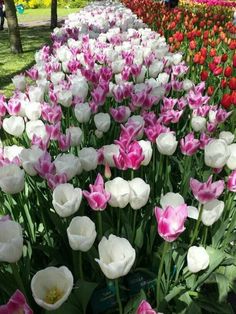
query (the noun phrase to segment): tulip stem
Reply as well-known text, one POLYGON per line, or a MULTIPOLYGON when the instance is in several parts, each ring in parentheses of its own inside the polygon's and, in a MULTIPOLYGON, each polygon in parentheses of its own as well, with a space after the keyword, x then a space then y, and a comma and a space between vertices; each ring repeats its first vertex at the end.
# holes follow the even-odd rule
POLYGON ((199 214, 197 222, 195 226, 195 229, 194 230, 192 239, 190 243, 190 245, 191 247, 197 237, 198 236, 199 226, 201 221, 203 209, 203 204, 201 204, 199 212, 199 214))
POLYGON ((82 262, 83 264, 82 259, 82 253, 80 250, 79 255, 79 275, 81 280, 83 280, 83 265, 82 262))
POLYGON ((103 233, 102 218, 102 214, 100 210, 98 213, 98 227, 100 240, 102 237, 103 233))
POLYGON ((165 257, 166 253, 168 249, 169 244, 166 240, 164 243, 164 244, 161 260, 158 272, 157 282, 156 291, 156 299, 157 307, 159 306, 160 300, 160 298, 159 300, 161 294, 160 292, 161 280, 163 269, 165 257))
POLYGON ((119 314, 122 314, 123 313, 122 304, 120 297, 119 284, 118 279, 115 279, 115 283, 116 297, 119 308, 119 314))
POLYGON ((132 243, 134 243, 135 242, 136 228, 137 212, 137 210, 134 210, 133 221, 132 237, 132 243))
POLYGON ((20 275, 17 263, 12 263, 10 264, 12 271, 13 275, 15 279, 17 285, 19 289, 24 295, 27 299, 27 297, 24 286, 23 282, 20 275))

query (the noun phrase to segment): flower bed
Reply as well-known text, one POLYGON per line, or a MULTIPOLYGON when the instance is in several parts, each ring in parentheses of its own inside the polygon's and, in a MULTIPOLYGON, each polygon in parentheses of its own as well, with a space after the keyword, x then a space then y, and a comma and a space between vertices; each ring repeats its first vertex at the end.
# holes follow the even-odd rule
POLYGON ((188 78, 188 67, 180 52, 171 52, 164 38, 149 28, 128 9, 119 3, 97 2, 68 17, 63 27, 52 32, 52 45, 43 47, 35 56, 36 64, 24 74, 14 77, 15 93, 8 101, 2 94, 0 101, 3 145, 0 162, 1 212, 3 216, 0 221, 0 259, 2 266, 0 273, 0 298, 2 303, 11 300, 0 311, 22 310, 28 313, 46 311, 56 310, 56 313, 153 313, 210 312, 214 307, 215 313, 232 313, 233 309, 227 302, 227 293, 232 289, 235 277, 234 252, 235 205, 234 200, 236 171, 234 111, 227 111, 205 94, 205 82, 197 84, 188 78))

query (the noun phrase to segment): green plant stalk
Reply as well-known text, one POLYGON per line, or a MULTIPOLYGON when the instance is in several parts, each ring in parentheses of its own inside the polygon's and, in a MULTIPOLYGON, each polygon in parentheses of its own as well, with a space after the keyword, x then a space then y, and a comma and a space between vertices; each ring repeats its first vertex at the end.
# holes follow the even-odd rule
POLYGON ((83 272, 83 264, 82 257, 82 253, 83 252, 79 251, 79 276, 82 281, 84 279, 83 272))
POLYGON ((201 220, 203 209, 203 204, 201 204, 199 212, 199 214, 197 222, 195 226, 192 239, 190 243, 190 245, 191 247, 197 237, 198 236, 199 228, 199 227, 201 220))
POLYGON ((98 218, 98 223, 99 237, 101 240, 103 233, 102 218, 102 214, 100 210, 97 214, 98 218))
POLYGON ((163 271, 164 262, 165 256, 169 246, 169 243, 166 241, 165 241, 163 250, 161 259, 160 266, 158 272, 157 282, 156 293, 156 303, 158 308, 160 302, 159 295, 160 287, 161 283, 161 279, 163 271))
POLYGON ((24 295, 27 299, 27 296, 24 285, 19 272, 17 263, 12 263, 10 264, 12 271, 12 272, 16 282, 19 289, 24 295))
POLYGON ((133 216, 133 220, 132 235, 132 243, 134 243, 135 242, 136 228, 137 212, 137 210, 133 210, 134 212, 133 216))
POLYGON ((123 312, 122 304, 120 296, 119 285, 118 279, 115 279, 115 285, 116 297, 119 309, 119 314, 122 314, 123 312))

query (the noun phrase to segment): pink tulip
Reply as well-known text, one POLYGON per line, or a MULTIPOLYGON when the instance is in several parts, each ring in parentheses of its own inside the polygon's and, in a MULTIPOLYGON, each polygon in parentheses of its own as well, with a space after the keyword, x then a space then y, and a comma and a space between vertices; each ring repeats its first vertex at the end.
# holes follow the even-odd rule
POLYGON ((153 310, 151 306, 147 301, 143 300, 143 302, 142 300, 138 307, 136 314, 159 314, 154 310, 153 310))
POLYGON ((220 180, 213 183, 212 182, 212 176, 210 176, 206 182, 201 182, 195 179, 191 178, 190 181, 190 187, 194 196, 200 203, 204 204, 210 201, 218 198, 222 193, 224 189, 224 180, 220 180))
POLYGON ((120 153, 118 157, 113 155, 113 159, 115 164, 118 169, 126 170, 127 169, 134 169, 134 170, 138 169, 141 165, 141 164, 145 157, 143 153, 143 151, 141 147, 137 141, 135 141, 130 144, 122 147, 121 145, 120 149, 120 153))
POLYGON ((229 191, 236 192, 236 170, 232 171, 228 178, 227 184, 227 188, 229 191))
POLYGON ((46 130, 47 134, 50 138, 50 140, 58 140, 60 136, 61 124, 60 122, 57 123, 53 125, 50 125, 46 124, 46 130))
POLYGON ((67 173, 57 174, 48 173, 46 176, 47 183, 50 189, 54 190, 59 184, 67 183, 68 179, 67 175, 65 174, 67 173))
POLYGON ((16 290, 16 291, 11 297, 7 304, 5 305, 0 306, 0 314, 33 314, 33 312, 30 308, 26 301, 26 299, 24 295, 18 290, 16 290))
POLYGON ((61 151, 66 151, 70 148, 71 142, 71 135, 69 132, 67 135, 63 134, 60 134, 58 138, 58 144, 61 151))
POLYGON ((86 191, 82 191, 84 196, 87 200, 89 204, 89 205, 93 210, 100 211, 104 210, 107 206, 107 204, 111 196, 111 194, 106 191, 104 187, 104 181, 102 176, 100 175, 102 174, 98 174, 94 185, 90 184, 89 186, 90 190, 90 192, 86 191))
POLYGON ((124 106, 120 106, 116 108, 110 108, 110 113, 114 120, 117 122, 121 123, 126 122, 129 117, 131 112, 129 108, 130 107, 124 106))
POLYGON ((193 133, 189 133, 189 134, 180 140, 180 147, 181 151, 184 155, 191 156, 196 153, 200 145, 200 144, 199 140, 195 139, 193 133))
POLYGON ((158 232, 161 237, 166 241, 168 242, 172 242, 176 240, 181 233, 185 230, 184 224, 186 219, 188 215, 187 206, 186 204, 183 204, 177 207, 168 206, 164 209, 157 207, 155 207, 155 215, 157 220, 158 226, 158 232))
POLYGON ((45 152, 39 159, 37 163, 34 168, 40 176, 44 178, 49 174, 50 174, 54 173, 55 169, 55 165, 52 163, 50 154, 47 152, 45 152))

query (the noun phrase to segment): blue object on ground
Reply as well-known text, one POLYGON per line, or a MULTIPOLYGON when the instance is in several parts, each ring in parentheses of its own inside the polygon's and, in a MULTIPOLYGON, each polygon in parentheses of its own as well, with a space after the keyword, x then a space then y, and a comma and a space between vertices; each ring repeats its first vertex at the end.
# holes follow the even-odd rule
POLYGON ((20 4, 16 6, 16 9, 19 14, 23 14, 24 12, 24 6, 21 4, 20 4))

